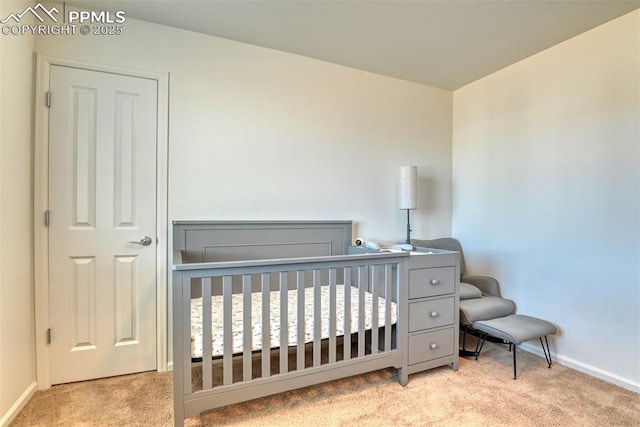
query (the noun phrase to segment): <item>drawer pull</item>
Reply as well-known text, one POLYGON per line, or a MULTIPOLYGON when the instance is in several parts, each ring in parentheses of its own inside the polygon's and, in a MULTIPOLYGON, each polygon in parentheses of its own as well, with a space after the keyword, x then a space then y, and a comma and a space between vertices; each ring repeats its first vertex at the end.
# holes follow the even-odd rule
POLYGON ((435 343, 431 343, 433 344, 430 344, 430 348, 433 349, 437 349, 438 347, 439 346, 435 343))
POLYGON ((430 282, 431 285, 435 286, 441 283, 440 282, 440 281, 436 279, 432 279, 430 282))
POLYGON ((438 312, 434 311, 433 310, 430 314, 430 317, 434 318, 438 316, 438 312))

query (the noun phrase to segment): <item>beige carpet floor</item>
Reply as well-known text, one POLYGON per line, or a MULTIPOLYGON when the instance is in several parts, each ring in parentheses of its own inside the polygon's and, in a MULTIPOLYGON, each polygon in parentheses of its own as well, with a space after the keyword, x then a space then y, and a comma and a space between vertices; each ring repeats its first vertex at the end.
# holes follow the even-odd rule
MULTIPOLYGON (((398 385, 394 370, 383 370, 272 396, 207 412, 186 421, 187 426, 235 425, 244 426, 492 426, 640 426, 640 395, 555 363, 549 370, 544 359, 523 351, 518 351, 518 380, 512 380, 512 358, 505 346, 487 343, 479 361, 461 358, 459 370, 455 372, 445 366, 411 376, 407 387, 398 385)), ((56 386, 36 394, 10 426, 172 426, 172 381, 170 373, 147 372, 133 375, 56 386)))

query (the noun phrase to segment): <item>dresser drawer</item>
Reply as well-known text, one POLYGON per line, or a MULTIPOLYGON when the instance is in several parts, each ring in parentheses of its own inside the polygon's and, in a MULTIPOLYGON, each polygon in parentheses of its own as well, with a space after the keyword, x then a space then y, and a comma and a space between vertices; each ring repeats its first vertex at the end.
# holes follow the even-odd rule
POLYGON ((438 299, 409 303, 409 332, 417 331, 432 328, 448 325, 454 323, 455 303, 454 297, 447 297, 438 299))
POLYGON ((424 362, 435 359, 452 355, 454 351, 454 344, 455 334, 454 327, 442 330, 412 335, 408 339, 408 364, 411 365, 424 362))
POLYGON ((438 268, 414 269, 409 271, 409 299, 413 299, 454 293, 455 289, 455 267, 436 267, 438 268))

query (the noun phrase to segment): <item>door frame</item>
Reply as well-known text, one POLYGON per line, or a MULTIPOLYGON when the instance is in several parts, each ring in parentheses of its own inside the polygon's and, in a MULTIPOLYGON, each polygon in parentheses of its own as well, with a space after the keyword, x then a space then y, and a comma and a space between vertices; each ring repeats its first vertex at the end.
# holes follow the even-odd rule
POLYGON ((34 98, 35 121, 34 126, 34 268, 36 378, 39 391, 51 387, 51 354, 47 339, 47 332, 50 326, 49 279, 48 263, 49 259, 48 229, 44 223, 44 213, 48 209, 49 169, 49 110, 46 104, 46 95, 50 88, 49 79, 51 66, 64 66, 156 80, 158 85, 157 112, 157 142, 156 191, 157 195, 156 210, 156 233, 157 237, 156 254, 156 363, 158 371, 163 372, 168 370, 168 306, 167 299, 168 269, 168 163, 169 72, 133 69, 70 58, 52 56, 38 53, 36 59, 35 91, 34 98))

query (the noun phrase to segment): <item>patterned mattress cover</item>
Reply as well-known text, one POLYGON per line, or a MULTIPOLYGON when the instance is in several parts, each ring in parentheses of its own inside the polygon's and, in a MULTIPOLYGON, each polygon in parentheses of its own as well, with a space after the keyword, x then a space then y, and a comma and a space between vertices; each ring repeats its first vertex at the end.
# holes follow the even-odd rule
MULTIPOLYGON (((224 351, 223 344, 223 296, 212 296, 212 357, 222 356, 224 351)), ((191 302, 191 326, 192 358, 201 358, 203 353, 202 336, 202 298, 194 298, 191 302)), ((234 294, 232 298, 232 312, 233 354, 241 353, 243 346, 243 294, 234 294)), ((252 293, 251 313, 252 339, 252 351, 260 350, 262 346, 262 293, 252 293)), ((280 344, 280 291, 271 291, 270 296, 270 348, 278 348, 280 344)), ((298 342, 297 333, 297 290, 288 290, 288 345, 294 345, 298 342)), ((314 313, 314 288, 305 288, 305 342, 312 342, 314 327, 313 323, 314 313)), ((322 339, 329 338, 329 305, 330 297, 329 286, 321 286, 321 321, 322 339)), ((344 285, 338 284, 336 288, 336 336, 344 336, 344 285)), ((351 286, 351 333, 358 332, 359 318, 358 306, 359 296, 359 289, 351 286)), ((371 293, 365 291, 365 330, 372 329, 372 311, 373 298, 371 293)), ((384 297, 378 297, 378 327, 384 326, 385 318, 385 307, 386 303, 384 297)), ((391 301, 391 324, 397 323, 396 304, 391 301)))

